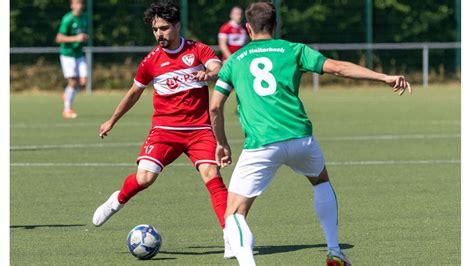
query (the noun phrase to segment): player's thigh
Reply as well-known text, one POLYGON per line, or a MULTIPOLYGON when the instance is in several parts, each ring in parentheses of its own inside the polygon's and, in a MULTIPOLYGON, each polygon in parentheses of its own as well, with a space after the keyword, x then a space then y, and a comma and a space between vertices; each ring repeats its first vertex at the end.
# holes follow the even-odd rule
POLYGON ((73 57, 65 56, 61 55, 60 58, 61 67, 63 72, 64 78, 68 79, 72 78, 76 78, 79 76, 78 71, 76 64, 76 59, 73 57))
POLYGON ((170 164, 180 156, 184 152, 185 146, 177 140, 172 132, 165 130, 152 129, 143 144, 136 162, 140 165, 140 161, 145 160, 152 162, 156 164, 160 167, 160 171, 165 167, 170 164))
POLYGON ((80 76, 81 86, 84 86, 87 80, 88 72, 87 64, 86 61, 85 57, 81 57, 76 59, 76 63, 78 74, 79 78, 80 76))
POLYGON ((283 163, 286 151, 279 143, 268 145, 263 148, 248 150, 243 150, 240 156, 233 172, 229 186, 229 191, 243 196, 249 198, 255 197, 263 193, 270 183, 275 173, 282 164, 283 163))
POLYGON ((306 176, 317 177, 322 173, 325 166, 325 160, 319 145, 314 137, 310 136, 305 138, 293 139, 287 142, 288 148, 288 156, 286 164, 296 172, 306 176))
POLYGON ((219 174, 217 165, 217 161, 215 160, 216 142, 215 137, 211 129, 205 129, 201 130, 197 130, 188 132, 185 154, 187 155, 196 168, 200 173, 202 177, 205 182, 219 174))

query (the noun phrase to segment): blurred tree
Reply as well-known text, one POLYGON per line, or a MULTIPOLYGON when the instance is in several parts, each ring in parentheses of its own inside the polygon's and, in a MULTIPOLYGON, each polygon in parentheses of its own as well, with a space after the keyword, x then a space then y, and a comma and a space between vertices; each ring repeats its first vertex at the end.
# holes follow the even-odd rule
MULTIPOLYGON (((282 24, 282 38, 307 43, 325 43, 338 42, 343 43, 364 42, 364 1, 335 0, 299 1, 283 0, 281 8, 282 24)), ((450 0, 426 0, 422 1, 402 0, 374 0, 374 42, 455 41, 455 33, 454 2, 450 0)), ((143 24, 142 17, 145 10, 154 0, 102 0, 94 2, 94 42, 97 46, 120 45, 149 45, 155 43, 148 26, 143 24)), ((11 46, 55 46, 54 39, 61 17, 70 10, 67 0, 15 0, 10 3, 10 24, 11 46)), ((195 38, 210 44, 216 44, 218 27, 228 19, 229 11, 233 5, 247 6, 252 1, 248 0, 235 1, 215 0, 195 0, 189 1, 189 26, 188 37, 195 38)))

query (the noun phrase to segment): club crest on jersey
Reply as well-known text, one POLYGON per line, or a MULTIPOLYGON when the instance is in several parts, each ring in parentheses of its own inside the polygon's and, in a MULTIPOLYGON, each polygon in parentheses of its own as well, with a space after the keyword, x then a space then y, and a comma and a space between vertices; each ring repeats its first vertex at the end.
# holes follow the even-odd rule
POLYGON ((194 54, 187 54, 182 57, 182 61, 187 65, 190 66, 192 66, 194 62, 194 54))

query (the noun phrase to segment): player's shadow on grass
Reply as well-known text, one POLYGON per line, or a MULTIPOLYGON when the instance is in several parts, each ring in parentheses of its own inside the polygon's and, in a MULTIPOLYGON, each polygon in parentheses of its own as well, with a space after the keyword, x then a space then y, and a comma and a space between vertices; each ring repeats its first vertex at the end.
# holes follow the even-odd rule
MULTIPOLYGON (((313 248, 320 248, 325 250, 327 244, 315 244, 313 245, 285 245, 263 246, 258 246, 254 247, 254 252, 255 250, 256 255, 268 255, 278 253, 283 253, 296 251, 304 249, 313 248)), ((215 251, 193 252, 182 252, 160 251, 160 253, 168 254, 185 255, 198 255, 219 254, 223 254, 224 246, 191 246, 190 249, 220 249, 215 251)), ((344 243, 340 245, 341 249, 350 249, 354 247, 353 245, 344 243)))
MULTIPOLYGON (((220 247, 216 246, 212 248, 222 248, 222 250, 211 251, 197 252, 183 252, 165 251, 161 251, 158 253, 166 254, 183 255, 206 255, 215 254, 219 254, 223 253, 223 247, 220 247)), ((195 247, 198 248, 207 248, 205 247, 195 247)), ((211 248, 210 246, 209 248, 211 248)))
MULTIPOLYGON (((268 255, 278 253, 283 253, 296 251, 304 249, 315 248, 320 248, 325 250, 326 248, 326 244, 316 244, 312 245, 285 245, 263 246, 258 246, 254 247, 254 251, 256 252, 256 255, 268 255)), ((354 247, 354 245, 342 243, 344 244, 340 244, 340 248, 344 250, 345 249, 350 249, 354 247)))
POLYGON ((84 224, 46 224, 42 225, 14 225, 10 226, 10 229, 17 229, 15 228, 24 229, 28 229, 45 228, 54 228, 73 227, 78 227, 87 226, 84 224))

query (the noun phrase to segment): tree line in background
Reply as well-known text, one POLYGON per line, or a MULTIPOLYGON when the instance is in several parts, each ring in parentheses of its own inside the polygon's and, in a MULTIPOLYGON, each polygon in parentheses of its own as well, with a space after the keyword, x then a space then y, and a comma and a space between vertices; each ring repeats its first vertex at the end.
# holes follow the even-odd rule
MULTIPOLYGON (((305 43, 344 43, 365 42, 365 0, 325 0, 307 1, 298 0, 288 1, 282 0, 281 5, 281 28, 282 38, 305 43)), ((384 42, 445 42, 456 41, 456 22, 454 0, 426 0, 422 1, 402 0, 373 0, 373 41, 377 43, 384 42)), ((94 45, 100 46, 119 45, 150 45, 154 42, 149 26, 143 24, 142 19, 143 13, 152 1, 140 0, 102 0, 93 2, 94 45)), ((37 46, 55 46, 54 39, 61 18, 69 9, 68 0, 15 0, 10 3, 10 30, 12 47, 37 46)), ((252 1, 198 0, 190 0, 188 4, 189 24, 187 37, 195 38, 209 44, 216 44, 219 26, 227 20, 230 8, 235 5, 246 6, 252 1)))
MULTIPOLYGON (((306 43, 364 43, 366 39, 366 0, 281 0, 281 37, 288 40, 306 43)), ((457 42, 458 32, 455 0, 426 0, 422 1, 402 0, 372 0, 372 38, 374 43, 407 42, 457 42)), ((149 5, 156 1, 144 0, 93 0, 93 46, 147 46, 154 45, 155 41, 149 26, 142 22, 143 13, 149 5)), ((68 0, 16 0, 10 2, 10 47, 30 47, 57 46, 54 41, 59 25, 61 17, 70 10, 68 0)), ((228 20, 231 7, 238 5, 245 8, 252 1, 246 0, 236 1, 214 0, 188 0, 188 26, 185 37, 196 39, 211 45, 217 44, 217 35, 219 27, 228 20)), ((397 51, 374 51, 374 67, 386 71, 404 71, 412 69, 421 70, 421 51, 409 51, 401 53, 397 51)), ((456 72, 455 50, 430 51, 430 69, 436 73, 445 72, 456 72)), ((365 51, 326 51, 325 55, 330 57, 364 63, 365 51)), ((12 64, 29 60, 24 56, 11 56, 12 64)), ((94 56, 95 62, 100 63, 101 58, 112 58, 103 56, 94 56)), ((121 55, 111 59, 125 58, 121 55)))

